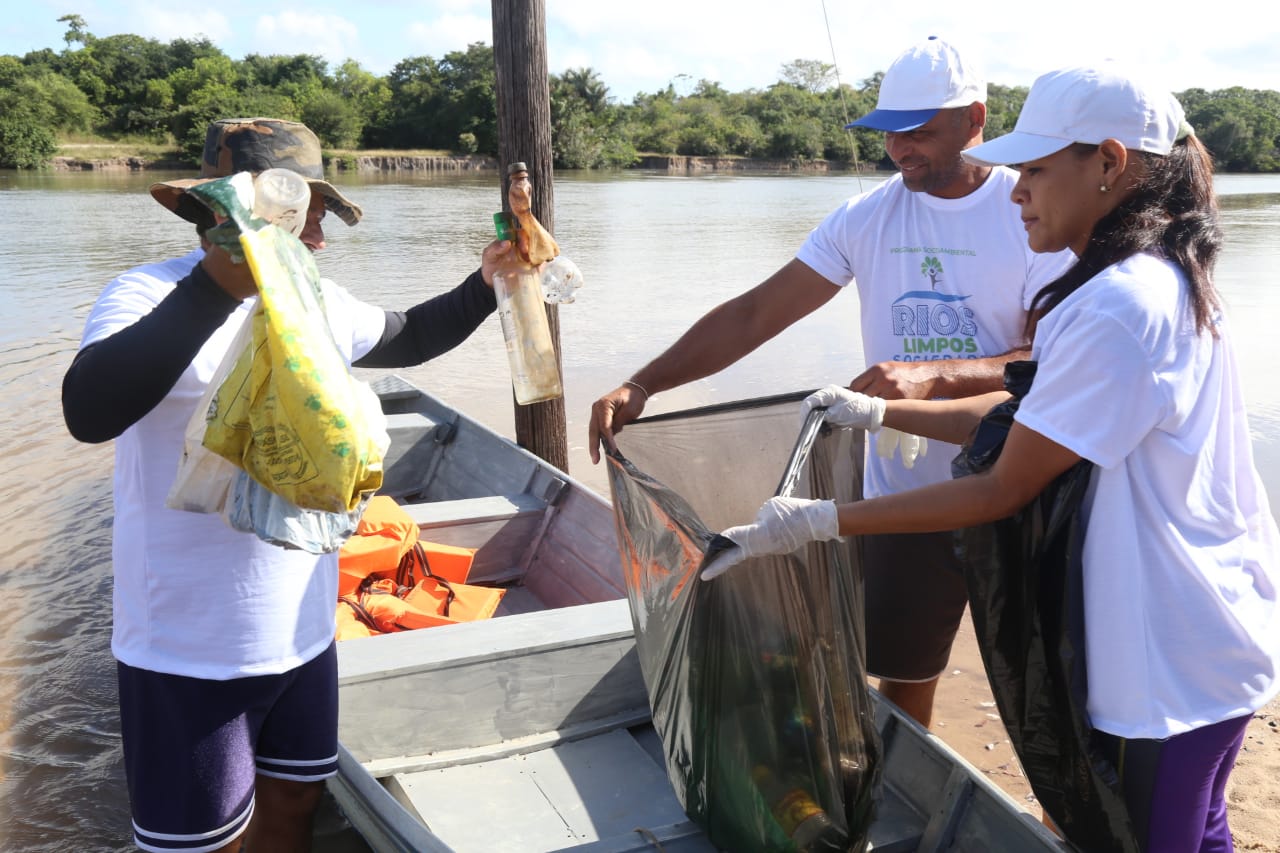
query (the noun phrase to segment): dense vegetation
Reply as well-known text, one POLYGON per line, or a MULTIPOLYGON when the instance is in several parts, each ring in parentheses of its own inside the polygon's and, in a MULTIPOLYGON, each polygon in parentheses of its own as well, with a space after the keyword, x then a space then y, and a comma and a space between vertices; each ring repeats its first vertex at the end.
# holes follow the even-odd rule
MULTIPOLYGON (((334 69, 316 55, 250 55, 235 61, 204 37, 163 42, 129 34, 95 38, 79 15, 66 15, 65 49, 0 56, 0 168, 37 168, 50 162, 61 142, 86 136, 172 145, 189 163, 198 161, 207 122, 219 117, 264 115, 301 120, 314 129, 328 149, 427 149, 492 155, 497 149, 493 48, 479 42, 438 59, 422 55, 401 60, 385 77, 374 75, 351 59, 334 69)), ((833 65, 798 59, 781 67, 778 81, 765 89, 731 93, 712 80, 637 95, 630 104, 617 104, 593 68, 574 69, 550 78, 553 152, 557 168, 623 167, 635 162, 639 153, 842 161, 889 167, 879 132, 843 130, 848 120, 873 108, 881 74, 852 85, 836 85, 833 65)), ((1179 94, 1191 122, 1226 171, 1280 172, 1280 92, 1237 88, 1214 91, 1191 89, 1179 94)), ((1010 130, 1026 95, 1026 87, 989 86, 988 139, 1010 130)))

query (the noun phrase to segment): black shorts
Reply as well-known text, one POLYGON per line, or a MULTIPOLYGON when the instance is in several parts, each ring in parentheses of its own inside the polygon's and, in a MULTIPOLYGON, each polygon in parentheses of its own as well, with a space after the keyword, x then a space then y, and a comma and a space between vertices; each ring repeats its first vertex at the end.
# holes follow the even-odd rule
POLYGON ((246 830, 254 807, 254 779, 258 774, 305 782, 320 781, 337 772, 337 673, 335 645, 331 644, 325 652, 287 673, 216 681, 159 673, 117 663, 125 766, 131 801, 135 842, 144 850, 216 851, 246 830))
POLYGON ((867 672, 870 676, 905 682, 922 682, 934 679, 945 670, 952 645, 968 601, 962 568, 955 554, 953 532, 921 534, 893 534, 862 537, 866 609, 867 672))

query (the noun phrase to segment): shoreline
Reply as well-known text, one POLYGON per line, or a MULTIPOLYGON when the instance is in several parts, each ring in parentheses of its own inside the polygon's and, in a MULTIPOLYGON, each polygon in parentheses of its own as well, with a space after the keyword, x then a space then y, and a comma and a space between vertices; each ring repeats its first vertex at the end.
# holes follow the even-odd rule
MULTIPOLYGON (((695 174, 711 172, 791 172, 808 174, 874 172, 875 168, 868 164, 859 164, 857 169, 850 161, 775 159, 673 155, 644 155, 624 170, 660 171, 670 174, 695 174)), ((325 171, 367 173, 499 171, 498 159, 484 155, 428 155, 398 154, 392 153, 357 153, 332 154, 324 157, 325 171)), ((83 158, 67 155, 57 155, 50 160, 49 169, 60 172, 77 171, 129 172, 140 171, 186 171, 196 168, 191 163, 171 157, 124 156, 109 158, 83 158)))

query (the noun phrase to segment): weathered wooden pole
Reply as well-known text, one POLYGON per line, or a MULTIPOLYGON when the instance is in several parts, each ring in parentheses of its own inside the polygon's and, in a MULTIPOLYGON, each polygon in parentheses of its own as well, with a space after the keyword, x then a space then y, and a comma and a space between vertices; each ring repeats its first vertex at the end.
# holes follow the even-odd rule
MULTIPOLYGON (((543 0, 492 0, 493 37, 496 77, 496 98, 502 206, 509 213, 507 163, 525 161, 532 186, 532 212, 541 224, 554 236, 554 215, 549 87, 545 29, 545 8, 543 0)), ((568 467, 565 405, 562 397, 525 406, 515 405, 516 443, 567 473, 568 467)), ((558 306, 546 305, 552 340, 560 361, 558 306)))

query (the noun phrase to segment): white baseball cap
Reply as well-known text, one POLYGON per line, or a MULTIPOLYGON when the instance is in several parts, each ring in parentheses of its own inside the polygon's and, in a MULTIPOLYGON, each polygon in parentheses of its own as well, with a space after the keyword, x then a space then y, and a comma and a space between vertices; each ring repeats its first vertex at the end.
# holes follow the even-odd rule
POLYGON ((1098 144, 1107 139, 1115 139, 1129 149, 1167 156, 1175 142, 1192 132, 1181 106, 1170 92, 1144 83, 1140 75, 1129 74, 1123 67, 1108 61, 1095 67, 1077 67, 1053 71, 1040 76, 1033 84, 1012 132, 961 152, 968 162, 988 166, 1024 163, 1048 156, 1074 143, 1098 144))
POLYGON ((956 48, 934 35, 899 55, 885 73, 880 86, 876 109, 845 127, 865 127, 883 131, 900 132, 912 130, 928 122, 941 109, 967 106, 973 102, 986 102, 987 88, 985 80, 974 64, 963 60, 956 48))

